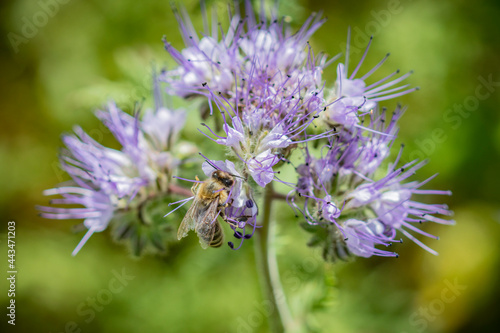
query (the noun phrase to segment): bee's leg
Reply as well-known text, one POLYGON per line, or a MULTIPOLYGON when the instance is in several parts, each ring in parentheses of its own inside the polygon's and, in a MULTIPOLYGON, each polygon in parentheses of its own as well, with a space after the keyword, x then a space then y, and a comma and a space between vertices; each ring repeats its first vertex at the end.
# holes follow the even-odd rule
MULTIPOLYGON (((197 194, 198 188, 199 187, 201 183, 197 182, 196 183, 195 182, 191 188, 191 192, 195 195, 197 194)), ((199 180, 198 176, 195 176, 195 180, 198 181, 199 181, 199 180)))
POLYGON ((229 192, 226 190, 220 194, 219 197, 219 207, 226 208, 231 205, 234 201, 233 199, 229 199, 229 192))
POLYGON ((234 203, 234 199, 231 199, 227 200, 227 201, 224 206, 225 208, 232 205, 234 203))
POLYGON ((220 211, 220 215, 224 221, 231 225, 235 227, 237 227, 237 224, 235 222, 228 220, 228 219, 224 211, 224 209, 221 209, 220 211))
POLYGON ((220 214, 219 214, 222 218, 223 220, 227 221, 227 216, 225 214, 224 209, 221 209, 220 212, 220 214))
POLYGON ((227 220, 225 221, 233 227, 236 228, 238 227, 237 223, 236 223, 233 221, 227 220))

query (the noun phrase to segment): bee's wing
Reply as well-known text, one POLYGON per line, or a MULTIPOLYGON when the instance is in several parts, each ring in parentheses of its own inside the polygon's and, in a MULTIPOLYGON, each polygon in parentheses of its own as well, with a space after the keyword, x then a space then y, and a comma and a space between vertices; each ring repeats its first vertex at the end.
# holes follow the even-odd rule
POLYGON ((217 228, 215 224, 220 223, 216 220, 219 214, 219 210, 218 208, 219 202, 218 198, 211 202, 205 212, 199 215, 195 230, 199 237, 200 243, 203 249, 208 248, 211 241, 217 228))
POLYGON ((179 227, 177 235, 178 240, 182 239, 182 238, 187 236, 187 235, 190 230, 194 230, 196 226, 196 215, 199 210, 201 207, 200 201, 195 198, 195 199, 191 206, 188 210, 179 227))

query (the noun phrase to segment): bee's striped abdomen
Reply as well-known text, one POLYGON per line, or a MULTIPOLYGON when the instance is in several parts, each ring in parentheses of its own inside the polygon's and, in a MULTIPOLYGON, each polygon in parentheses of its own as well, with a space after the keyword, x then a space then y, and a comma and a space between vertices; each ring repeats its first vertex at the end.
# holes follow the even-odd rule
POLYGON ((214 248, 220 247, 223 243, 224 237, 222 229, 219 222, 215 220, 214 224, 213 228, 214 228, 213 236, 211 240, 207 240, 209 244, 210 247, 216 247, 214 248))

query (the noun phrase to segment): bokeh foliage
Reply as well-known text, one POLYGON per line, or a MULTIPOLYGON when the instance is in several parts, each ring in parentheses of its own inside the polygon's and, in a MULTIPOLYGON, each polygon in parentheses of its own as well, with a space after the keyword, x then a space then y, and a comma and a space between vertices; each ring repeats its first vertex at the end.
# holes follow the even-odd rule
MULTIPOLYGON (((56 165, 60 134, 79 124, 104 145, 118 146, 91 113, 112 97, 126 110, 134 110, 136 101, 150 106, 151 67, 174 66, 163 50, 161 38, 164 34, 177 48, 183 45, 168 2, 73 0, 58 6, 54 15, 17 49, 9 42, 8 33, 22 34, 23 25, 42 9, 39 1, 11 0, 1 3, 0 21, 3 39, 0 54, 1 71, 2 111, 0 152, 2 241, 8 220, 17 221, 17 327, 18 331, 63 332, 74 323, 84 332, 267 332, 266 309, 259 287, 251 240, 235 253, 228 248, 203 251, 194 235, 171 247, 165 257, 147 256, 134 260, 123 246, 112 241, 109 231, 94 235, 77 257, 69 256, 82 235, 69 233, 74 222, 44 220, 36 216, 35 205, 47 203, 41 191, 68 179, 56 165), (109 300, 110 281, 123 269, 134 278, 109 300), (87 313, 89 297, 109 301, 92 316, 87 313)), ((416 71, 409 81, 423 89, 399 100, 410 107, 400 122, 400 142, 406 143, 405 161, 415 157, 430 158, 430 163, 416 175, 422 180, 439 170, 440 176, 431 182, 432 188, 451 189, 454 195, 445 202, 455 211, 456 227, 429 225, 425 230, 441 236, 441 240, 426 242, 441 253, 436 258, 409 241, 397 246, 399 259, 370 258, 334 266, 322 264, 321 255, 305 245, 309 236, 297 226, 298 222, 285 204, 275 206, 275 216, 279 222, 278 246, 281 274, 292 310, 298 318, 307 319, 310 331, 358 333, 365 332, 497 332, 500 305, 499 253, 500 219, 500 133, 498 85, 470 111, 454 112, 453 108, 468 105, 481 83, 478 77, 500 81, 499 61, 500 47, 500 4, 496 1, 352 1, 282 1, 281 13, 297 26, 312 12, 322 10, 329 19, 310 42, 316 50, 334 55, 342 51, 348 26, 352 28, 355 47, 362 48, 362 40, 373 32, 375 39, 364 69, 374 65, 389 51, 392 56, 377 75, 383 77, 397 68, 416 71), (467 286, 453 301, 440 303, 447 281, 467 286), (430 307, 429 318, 418 312, 430 307)), ((201 151, 215 152, 214 145, 196 131, 200 121, 195 113, 199 103, 172 98, 170 103, 192 111, 182 137, 197 141, 201 151)), ((182 2, 200 31, 202 27, 198 0, 182 2)), ((227 1, 207 1, 207 6, 215 6, 224 21, 227 1)), ((7 305, 6 284, 4 278, 0 284, 0 304, 7 305)), ((335 67, 324 72, 324 78, 332 84, 335 67)), ((3 318, 1 322, 2 331, 12 329, 3 318)), ((362 55, 354 50, 352 64, 362 55)), ((2 254, 8 252, 2 242, 2 254)))

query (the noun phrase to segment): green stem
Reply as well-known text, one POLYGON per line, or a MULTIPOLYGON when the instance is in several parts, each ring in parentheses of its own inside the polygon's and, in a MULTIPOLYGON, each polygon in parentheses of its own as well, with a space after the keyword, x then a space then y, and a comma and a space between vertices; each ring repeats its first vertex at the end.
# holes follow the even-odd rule
POLYGON ((293 319, 290 311, 288 307, 283 287, 280 280, 276 254, 274 237, 275 233, 275 225, 271 218, 271 208, 274 195, 272 184, 267 184, 265 191, 263 212, 262 227, 257 229, 256 254, 257 265, 259 266, 261 274, 261 283, 263 287, 265 300, 270 302, 270 311, 269 309, 271 331, 276 333, 283 332, 290 329, 293 324, 293 319))

